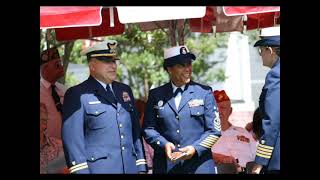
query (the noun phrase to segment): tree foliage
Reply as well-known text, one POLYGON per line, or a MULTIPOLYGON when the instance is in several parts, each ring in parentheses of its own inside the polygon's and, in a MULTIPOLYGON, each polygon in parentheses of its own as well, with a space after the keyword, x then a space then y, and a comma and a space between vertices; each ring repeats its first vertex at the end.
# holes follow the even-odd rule
MULTIPOLYGON (((120 63, 118 67, 118 77, 119 81, 126 83, 132 88, 136 98, 147 98, 149 89, 153 87, 157 87, 169 81, 168 75, 163 68, 163 52, 164 48, 168 48, 175 43, 170 42, 170 33, 168 29, 161 29, 145 32, 141 31, 137 25, 129 24, 124 34, 115 36, 104 37, 104 39, 115 39, 118 43, 117 51, 120 56, 120 63)), ((217 47, 226 47, 228 37, 228 33, 220 33, 216 35, 209 34, 191 33, 189 32, 189 28, 185 28, 185 32, 183 36, 183 40, 191 52, 195 54, 197 58, 193 65, 193 80, 205 84, 212 81, 224 81, 224 70, 221 69, 215 72, 210 70, 217 62, 208 61, 208 55, 212 54, 217 47)), ((78 40, 73 42, 69 55, 68 62, 79 64, 86 64, 87 62, 85 56, 80 56, 83 44, 83 40, 78 40)), ((65 50, 65 46, 61 46, 67 42, 51 41, 56 39, 53 31, 50 30, 46 40, 46 35, 44 32, 40 33, 40 52, 44 49, 45 45, 44 44, 49 41, 54 46, 60 46, 59 50, 62 55, 65 50)), ((73 84, 76 82, 70 73, 66 73, 66 84, 73 84)))

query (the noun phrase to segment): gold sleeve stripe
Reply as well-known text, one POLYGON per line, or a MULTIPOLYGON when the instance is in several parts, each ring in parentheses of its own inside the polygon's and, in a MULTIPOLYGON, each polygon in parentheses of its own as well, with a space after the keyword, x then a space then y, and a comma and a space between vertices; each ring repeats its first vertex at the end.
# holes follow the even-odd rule
POLYGON ((205 147, 211 148, 212 147, 214 143, 209 143, 211 144, 207 143, 201 143, 199 144, 205 147))
POLYGON ((202 144, 204 144, 210 146, 212 146, 213 143, 203 142, 199 143, 202 144))
POLYGON ((257 149, 257 153, 258 153, 271 156, 273 154, 270 152, 265 152, 257 149))
POLYGON ((209 137, 218 138, 220 137, 213 135, 211 135, 210 133, 209 137))
POLYGON ((88 166, 87 164, 82 166, 72 169, 74 170, 70 170, 70 174, 71 173, 84 169, 89 167, 88 166))
POLYGON ((202 141, 201 143, 211 144, 215 143, 215 141, 202 141))
POLYGON ((257 152, 261 154, 268 155, 266 156, 271 156, 272 153, 271 152, 267 152, 261 151, 257 149, 257 152))
POLYGON ((211 147, 212 146, 205 145, 200 143, 201 146, 205 147, 210 149, 211 147))
POLYGON ((274 148, 275 147, 264 145, 263 145, 259 143, 258 146, 259 147, 273 150, 274 148))
POLYGON ((214 140, 218 140, 218 138, 208 137, 205 139, 203 140, 209 140, 210 141, 214 140))
POLYGON ((143 159, 138 159, 140 160, 136 160, 136 162, 145 162, 147 160, 143 159))
POLYGON ((205 141, 200 142, 203 143, 210 145, 213 145, 217 140, 213 141, 209 141, 211 142, 205 141))
POLYGON ((140 162, 136 163, 136 165, 140 165, 147 164, 146 162, 140 162))
POLYGON ((71 171, 76 168, 86 165, 87 165, 87 162, 83 162, 85 163, 81 163, 73 166, 68 169, 71 171))
POLYGON ((205 139, 215 140, 218 140, 220 138, 213 137, 209 137, 205 139))
POLYGON ((257 151, 256 155, 264 158, 269 159, 271 158, 271 156, 267 156, 259 153, 257 151))
POLYGON ((207 140, 218 140, 220 138, 207 137, 209 138, 204 139, 207 140))
POLYGON ((213 138, 209 138, 209 137, 203 140, 204 141, 214 141, 218 139, 213 138))
POLYGON ((258 147, 257 150, 260 150, 266 152, 270 152, 270 153, 274 150, 269 149, 265 149, 265 148, 258 147))

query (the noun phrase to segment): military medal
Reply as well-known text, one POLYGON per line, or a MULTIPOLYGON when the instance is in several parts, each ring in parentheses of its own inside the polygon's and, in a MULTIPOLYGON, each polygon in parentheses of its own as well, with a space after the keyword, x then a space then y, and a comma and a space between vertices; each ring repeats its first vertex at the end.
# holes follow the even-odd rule
POLYGON ((126 102, 131 101, 129 94, 127 92, 123 92, 123 96, 122 94, 123 97, 123 101, 126 102))

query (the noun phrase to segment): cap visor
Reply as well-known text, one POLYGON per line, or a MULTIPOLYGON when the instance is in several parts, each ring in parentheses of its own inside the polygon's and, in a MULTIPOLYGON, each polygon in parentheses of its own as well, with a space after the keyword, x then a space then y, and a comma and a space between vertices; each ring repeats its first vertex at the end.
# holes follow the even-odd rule
POLYGON ((94 57, 97 59, 101 61, 109 61, 120 60, 118 57, 114 56, 102 56, 98 57, 94 57))
POLYGON ((175 56, 167 59, 165 59, 164 66, 167 67, 173 66, 179 64, 191 63, 196 59, 195 55, 191 53, 187 53, 187 54, 175 56))

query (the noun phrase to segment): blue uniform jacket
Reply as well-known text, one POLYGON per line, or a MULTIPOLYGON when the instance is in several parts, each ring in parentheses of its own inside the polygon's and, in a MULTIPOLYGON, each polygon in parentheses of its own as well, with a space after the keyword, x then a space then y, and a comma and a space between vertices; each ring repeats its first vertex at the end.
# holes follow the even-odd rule
POLYGON ((154 173, 215 173, 215 167, 214 162, 212 159, 211 148, 215 142, 219 139, 221 129, 219 116, 211 88, 194 82, 190 82, 183 93, 180 104, 177 110, 173 96, 173 91, 171 82, 150 91, 145 113, 143 127, 145 139, 154 149, 153 170, 154 173), (174 163, 166 159, 164 147, 167 142, 172 142, 177 149, 190 145, 191 145, 196 149, 196 153, 191 159, 174 163))
POLYGON ((138 116, 134 103, 134 98, 130 87, 124 84, 114 81, 112 84, 113 90, 118 101, 118 104, 112 104, 109 96, 107 96, 106 91, 100 83, 91 76, 85 81, 75 87, 71 87, 65 94, 63 108, 63 114, 62 137, 65 155, 68 166, 71 173, 138 173, 138 171, 146 171, 146 163, 142 141, 142 132, 139 125, 138 116))
POLYGON ((280 170, 280 57, 267 75, 265 83, 262 92, 260 96, 259 105, 263 114, 262 126, 263 130, 263 134, 260 140, 258 145, 256 157, 255 159, 256 163, 263 165, 267 170, 280 170))

